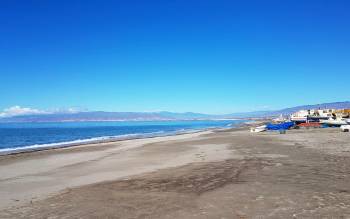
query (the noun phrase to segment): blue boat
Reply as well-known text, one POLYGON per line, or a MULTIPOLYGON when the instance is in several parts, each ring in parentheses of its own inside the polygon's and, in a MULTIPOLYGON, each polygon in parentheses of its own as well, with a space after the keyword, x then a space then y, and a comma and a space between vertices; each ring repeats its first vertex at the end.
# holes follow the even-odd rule
POLYGON ((293 122, 283 122, 285 123, 276 124, 272 124, 270 123, 266 125, 266 129, 269 130, 286 130, 294 126, 296 124, 293 122))

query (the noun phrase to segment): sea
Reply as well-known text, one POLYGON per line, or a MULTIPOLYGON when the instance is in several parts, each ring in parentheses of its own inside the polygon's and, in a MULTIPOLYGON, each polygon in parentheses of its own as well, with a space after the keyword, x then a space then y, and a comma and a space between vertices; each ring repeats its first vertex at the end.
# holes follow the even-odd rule
POLYGON ((7 154, 31 150, 36 150, 60 147, 67 147, 75 145, 107 141, 164 136, 195 132, 217 128, 230 128, 247 121, 243 120, 193 120, 191 121, 127 121, 105 122, 61 122, 39 123, 0 123, 0 154, 7 154))

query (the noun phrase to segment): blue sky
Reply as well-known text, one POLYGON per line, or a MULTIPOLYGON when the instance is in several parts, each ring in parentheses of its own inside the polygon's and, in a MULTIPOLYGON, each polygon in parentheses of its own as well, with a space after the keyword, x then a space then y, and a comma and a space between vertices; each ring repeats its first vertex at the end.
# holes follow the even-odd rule
POLYGON ((299 0, 281 1, 194 1, 190 0, 166 1, 74 1, 6 0, 0 2, 0 110, 14 106, 18 106, 44 110, 73 107, 94 110, 119 111, 155 111, 164 110, 180 112, 189 111, 212 113, 223 113, 283 108, 297 105, 349 100, 350 42, 350 1, 299 0))

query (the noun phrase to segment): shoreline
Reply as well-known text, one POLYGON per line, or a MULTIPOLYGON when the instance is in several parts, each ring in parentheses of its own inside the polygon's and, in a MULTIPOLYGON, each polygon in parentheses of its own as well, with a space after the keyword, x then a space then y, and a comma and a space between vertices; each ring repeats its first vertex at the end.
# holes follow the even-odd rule
POLYGON ((36 145, 32 145, 14 148, 0 149, 0 157, 5 156, 20 154, 27 153, 31 153, 41 151, 60 149, 81 146, 88 145, 110 143, 138 139, 147 139, 154 138, 171 136, 184 135, 193 133, 197 133, 209 131, 217 131, 237 128, 241 125, 246 123, 244 122, 241 124, 237 124, 233 127, 229 127, 225 128, 226 127, 205 128, 201 129, 193 129, 182 131, 176 131, 167 133, 159 134, 154 133, 134 134, 130 134, 115 136, 103 136, 94 138, 86 139, 82 139, 65 142, 52 143, 36 145), (99 137, 102 140, 98 140, 99 137))

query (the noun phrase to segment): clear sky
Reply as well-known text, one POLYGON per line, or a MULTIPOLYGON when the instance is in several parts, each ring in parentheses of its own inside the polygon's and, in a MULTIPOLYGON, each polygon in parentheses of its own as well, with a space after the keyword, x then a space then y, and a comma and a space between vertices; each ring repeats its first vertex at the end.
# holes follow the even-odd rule
POLYGON ((2 0, 0 4, 0 111, 16 105, 38 109, 47 109, 79 107, 91 110, 122 111, 154 111, 165 110, 178 112, 189 111, 212 113, 223 113, 283 108, 297 105, 350 100, 350 1, 323 0, 250 1, 190 0, 128 1, 50 0, 2 0))

